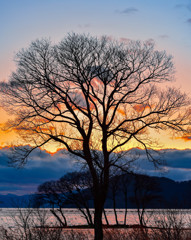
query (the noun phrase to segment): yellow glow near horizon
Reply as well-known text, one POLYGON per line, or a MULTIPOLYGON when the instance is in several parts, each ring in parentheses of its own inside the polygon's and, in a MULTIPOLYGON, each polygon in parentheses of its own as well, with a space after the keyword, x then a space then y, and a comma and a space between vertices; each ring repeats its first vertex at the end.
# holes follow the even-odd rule
MULTIPOLYGON (((158 150, 163 149, 179 149, 177 150, 191 149, 191 139, 187 140, 186 138, 178 137, 173 137, 164 133, 160 133, 160 134, 155 132, 154 135, 154 140, 158 141, 155 145, 154 149, 158 150)), ((19 142, 19 137, 17 133, 13 131, 0 131, 0 148, 9 147, 11 146, 18 145, 20 141, 19 142)), ((50 153, 55 153, 59 150, 63 148, 60 144, 51 142, 42 148, 50 153)), ((126 150, 137 147, 141 148, 141 146, 136 144, 136 143, 132 141, 121 150, 126 150)), ((25 143, 27 144, 25 145, 29 144, 31 143, 25 143)))
MULTIPOLYGON (((151 132, 148 136, 148 138, 153 138, 157 143, 154 148, 159 150, 160 149, 177 149, 182 150, 187 149, 191 149, 191 138, 179 136, 173 136, 166 132, 166 133, 162 132, 158 133, 159 132, 151 132)), ((19 136, 14 130, 7 131, 3 131, 1 128, 0 133, 0 148, 8 147, 21 144, 20 143, 19 136)), ((57 143, 52 142, 41 148, 51 153, 55 153, 55 152, 60 149, 64 147, 63 146, 57 143)), ((0 112, 1 116, 0 121, 0 127, 2 128, 4 123, 11 117, 1 108, 0 107, 0 112)), ((136 143, 132 141, 121 150, 127 150, 136 147, 140 147, 141 149, 141 146, 136 143)), ((27 144, 25 145, 29 144, 31 143, 25 143, 27 144)))

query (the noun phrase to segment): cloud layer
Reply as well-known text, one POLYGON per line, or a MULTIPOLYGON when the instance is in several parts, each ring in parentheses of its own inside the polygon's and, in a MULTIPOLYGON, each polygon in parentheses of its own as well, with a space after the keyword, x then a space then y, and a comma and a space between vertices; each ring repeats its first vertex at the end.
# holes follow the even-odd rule
MULTIPOLYGON (((16 169, 8 166, 8 159, 7 155, 8 149, 0 149, 0 194, 6 194, 11 193, 21 195, 33 192, 35 192, 39 184, 49 180, 54 180, 59 178, 67 172, 80 169, 80 165, 76 162, 76 159, 71 158, 73 157, 67 153, 69 152, 61 150, 52 155, 45 151, 39 150, 34 151, 32 155, 30 160, 23 169, 16 169)), ((167 177, 176 181, 182 181, 191 180, 191 150, 174 150, 170 149, 165 151, 165 154, 161 151, 157 152, 160 153, 154 156, 161 159, 165 163, 158 169, 155 168, 152 162, 148 162, 147 158, 144 151, 139 149, 134 150, 139 157, 132 165, 132 169, 137 172, 147 174, 153 176, 160 176, 167 177)), ((125 158, 128 160, 128 153, 125 158)))
POLYGON ((36 191, 38 185, 45 181, 57 179, 64 175, 65 173, 73 170, 79 167, 75 164, 75 160, 71 158, 69 154, 64 151, 60 151, 52 155, 45 151, 37 150, 32 153, 31 158, 23 169, 17 169, 8 166, 8 159, 7 155, 8 149, 1 149, 0 152, 0 194, 15 193, 19 195, 36 191))
POLYGON ((140 156, 138 160, 134 162, 134 167, 135 171, 145 174, 149 175, 154 176, 166 177, 176 181, 186 181, 191 180, 191 150, 189 149, 185 150, 167 149, 166 151, 162 150, 155 153, 154 154, 155 159, 158 159, 161 163, 162 161, 162 165, 159 165, 157 169, 153 164, 153 163, 148 161, 145 152, 142 150, 137 150, 139 155, 140 156))

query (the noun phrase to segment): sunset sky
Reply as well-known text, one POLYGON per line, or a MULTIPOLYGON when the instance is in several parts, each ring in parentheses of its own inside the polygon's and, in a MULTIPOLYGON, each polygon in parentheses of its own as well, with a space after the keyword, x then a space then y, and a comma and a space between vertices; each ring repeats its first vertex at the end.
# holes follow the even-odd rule
MULTIPOLYGON (((137 0, 133 1, 121 0, 90 1, 86 0, 73 0, 69 1, 61 0, 35 0, 31 1, 17 0, 18 1, 10 0, 6 1, 0 0, 0 81, 7 81, 11 73, 15 68, 14 57, 17 52, 22 48, 28 47, 30 43, 38 38, 50 38, 55 43, 59 42, 68 32, 87 33, 98 36, 106 35, 112 38, 121 41, 128 39, 147 41, 145 40, 154 41, 156 45, 156 49, 165 50, 174 56, 174 61, 176 69, 176 82, 171 83, 180 88, 189 95, 191 94, 191 30, 191 0, 159 0, 155 1, 151 0, 137 0)), ((163 148, 178 148, 180 149, 191 148, 191 139, 188 137, 183 139, 179 138, 173 139, 165 136, 157 136, 161 141, 163 148)), ((15 134, 11 133, 7 134, 2 132, 0 138, 0 146, 5 146, 15 141, 15 134)), ((8 118, 5 113, 1 108, 1 112, 0 125, 8 118)))
MULTIPOLYGON (((26 48, 34 40, 44 38, 50 38, 53 43, 57 43, 70 32, 87 33, 100 37, 106 35, 112 39, 116 39, 120 41, 124 41, 128 39, 134 40, 151 41, 156 43, 156 49, 165 50, 170 54, 174 56, 174 62, 176 70, 175 76, 176 81, 171 84, 179 88, 191 97, 191 0, 95 0, 97 1, 86 0, 0 0, 0 81, 7 81, 12 71, 15 71, 14 55, 22 48, 26 48)), ((191 136, 182 137, 175 137, 164 135, 156 135, 161 144, 161 148, 191 149, 191 136)), ((17 142, 17 136, 12 132, 6 133, 0 130, 0 148, 17 142)), ((0 127, 8 119, 7 115, 0 107, 0 127)), ((55 149, 48 149, 53 151, 55 149)))

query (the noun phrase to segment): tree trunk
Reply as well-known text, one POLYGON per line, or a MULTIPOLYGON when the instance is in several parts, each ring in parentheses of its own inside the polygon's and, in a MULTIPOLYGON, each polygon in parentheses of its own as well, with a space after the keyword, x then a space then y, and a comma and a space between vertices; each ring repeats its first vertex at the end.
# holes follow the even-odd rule
POLYGON ((103 208, 102 208, 101 204, 98 204, 98 206, 95 206, 94 224, 94 235, 95 233, 94 238, 96 240, 102 240, 103 238, 102 220, 102 212, 103 208))
POLYGON ((116 225, 119 225, 118 220, 118 218, 116 208, 116 203, 115 194, 113 197, 113 208, 116 222, 116 225))
POLYGON ((127 215, 127 200, 128 202, 127 197, 127 193, 126 192, 124 193, 125 197, 125 208, 124 221, 124 225, 126 225, 127 215))
POLYGON ((64 215, 61 207, 60 206, 59 211, 61 214, 64 220, 64 223, 66 227, 67 225, 67 221, 65 215, 64 215))
POLYGON ((106 226, 107 224, 109 227, 109 223, 105 209, 103 209, 104 217, 106 222, 106 226))
POLYGON ((125 208, 124 221, 124 225, 126 225, 127 219, 127 208, 125 208))
POLYGON ((101 240, 103 239, 102 216, 104 207, 105 199, 105 189, 102 189, 102 185, 101 187, 100 185, 99 190, 97 190, 97 195, 95 195, 94 200, 94 207, 95 211, 94 216, 94 234, 95 232, 94 239, 97 240, 101 240))
POLYGON ((104 164, 104 169, 103 169, 101 174, 99 176, 99 172, 96 172, 96 167, 92 164, 94 163, 94 159, 92 159, 91 153, 89 147, 89 142, 84 141, 83 147, 84 153, 86 156, 86 160, 88 164, 90 172, 92 176, 93 184, 94 207, 95 211, 94 216, 94 239, 97 240, 103 240, 102 216, 103 211, 108 189, 109 183, 109 164, 108 166, 109 160, 109 155, 107 154, 106 141, 107 138, 103 136, 103 139, 102 142, 105 142, 103 151, 104 155, 104 160, 103 158, 104 164))
POLYGON ((67 225, 65 223, 67 222, 63 223, 63 222, 60 217, 59 217, 55 211, 56 210, 50 209, 51 212, 59 222, 62 227, 65 227, 67 225))

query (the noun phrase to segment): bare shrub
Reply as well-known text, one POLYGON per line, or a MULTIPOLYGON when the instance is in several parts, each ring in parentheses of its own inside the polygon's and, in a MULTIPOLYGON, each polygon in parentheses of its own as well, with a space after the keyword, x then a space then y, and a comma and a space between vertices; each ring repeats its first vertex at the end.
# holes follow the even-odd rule
POLYGON ((149 238, 146 230, 145 232, 143 228, 123 228, 119 229, 113 228, 111 229, 105 229, 104 232, 104 240, 128 240, 148 240, 151 238, 149 238))
POLYGON ((191 239, 191 233, 189 229, 187 229, 187 224, 188 224, 187 220, 185 216, 184 210, 174 209, 165 209, 156 214, 154 218, 154 223, 157 229, 153 229, 152 234, 154 239, 179 240, 186 240, 191 239))
POLYGON ((86 239, 87 240, 89 239, 87 233, 85 233, 82 231, 69 230, 65 231, 64 232, 62 228, 48 228, 50 227, 36 229, 32 229, 26 235, 22 235, 21 232, 18 234, 13 231, 9 228, 7 229, 2 227, 0 230, 0 239, 3 240, 82 240, 86 239))
POLYGON ((127 239, 127 238, 129 235, 127 231, 124 231, 124 229, 111 228, 109 229, 104 229, 104 238, 102 239, 107 240, 111 240, 116 239, 120 240, 127 239))
POLYGON ((0 235, 0 239, 3 240, 56 240, 60 240, 61 238, 62 229, 58 227, 58 223, 55 223, 55 227, 53 228, 50 227, 50 222, 48 226, 48 218, 47 211, 42 209, 34 209, 30 208, 24 209, 19 208, 11 214, 7 220, 12 222, 13 226, 2 227, 0 235))

